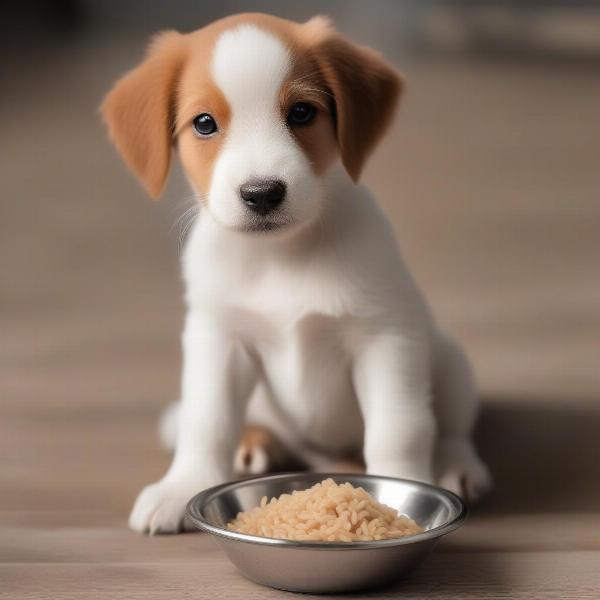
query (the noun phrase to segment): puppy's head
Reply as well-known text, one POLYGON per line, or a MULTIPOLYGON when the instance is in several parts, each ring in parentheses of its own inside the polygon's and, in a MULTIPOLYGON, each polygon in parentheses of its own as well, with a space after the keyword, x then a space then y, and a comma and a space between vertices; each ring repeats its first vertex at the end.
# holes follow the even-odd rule
POLYGON ((326 19, 317 16, 303 25, 265 15, 252 14, 225 18, 191 34, 161 33, 151 45, 145 62, 119 80, 103 102, 102 111, 115 144, 125 160, 153 197, 159 197, 167 178, 172 146, 176 147, 190 183, 214 219, 226 228, 244 232, 291 231, 317 218, 323 207, 323 175, 339 156, 350 177, 357 180, 366 159, 391 120, 401 87, 401 77, 377 53, 349 42, 333 30, 326 19))

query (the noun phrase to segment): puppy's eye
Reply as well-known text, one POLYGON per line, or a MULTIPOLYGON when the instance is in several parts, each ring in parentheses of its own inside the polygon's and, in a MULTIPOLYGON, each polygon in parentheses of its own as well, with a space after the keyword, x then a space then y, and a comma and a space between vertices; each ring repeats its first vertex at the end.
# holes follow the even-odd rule
POLYGON ((300 126, 309 124, 314 118, 316 114, 316 110, 314 106, 305 102, 296 102, 291 108, 287 117, 287 121, 290 126, 300 126))
POLYGON ((194 118, 193 123, 194 128, 197 134, 201 136, 209 136, 213 134, 218 130, 217 123, 211 115, 207 113, 202 113, 194 118))

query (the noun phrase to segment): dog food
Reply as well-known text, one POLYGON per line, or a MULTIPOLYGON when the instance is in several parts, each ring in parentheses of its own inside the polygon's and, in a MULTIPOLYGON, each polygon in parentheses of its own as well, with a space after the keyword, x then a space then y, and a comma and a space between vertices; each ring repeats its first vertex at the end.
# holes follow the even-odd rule
POLYGON ((381 540, 398 538, 423 532, 422 528, 410 518, 385 505, 378 502, 361 487, 355 488, 349 483, 337 484, 331 479, 326 479, 307 490, 297 491, 268 500, 266 496, 262 498, 259 506, 245 512, 240 512, 235 519, 228 524, 228 530, 257 536, 302 541, 333 542, 348 542, 381 540))

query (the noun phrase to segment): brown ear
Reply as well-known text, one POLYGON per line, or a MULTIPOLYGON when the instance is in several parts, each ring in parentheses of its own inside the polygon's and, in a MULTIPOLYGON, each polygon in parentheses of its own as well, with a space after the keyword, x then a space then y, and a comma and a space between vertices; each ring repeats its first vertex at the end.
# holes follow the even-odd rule
POLYGON ((110 136, 128 166, 139 178, 153 198, 160 196, 168 174, 171 151, 174 120, 176 84, 182 67, 184 56, 184 36, 174 31, 158 34, 150 46, 145 61, 119 80, 103 101, 101 111, 109 129, 110 136))
POLYGON ((368 48, 351 43, 331 28, 327 20, 317 16, 304 25, 313 41, 311 49, 319 66, 321 75, 334 98, 337 136, 342 163, 353 180, 357 181, 367 158, 390 124, 403 86, 403 80, 399 73, 376 52, 368 48))

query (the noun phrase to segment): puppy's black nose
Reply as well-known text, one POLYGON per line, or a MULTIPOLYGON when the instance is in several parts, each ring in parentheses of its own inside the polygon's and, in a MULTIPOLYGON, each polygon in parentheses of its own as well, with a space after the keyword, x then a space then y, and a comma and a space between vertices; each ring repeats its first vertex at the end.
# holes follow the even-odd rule
POLYGON ((254 179, 246 182, 240 188, 240 195, 244 203, 253 211, 262 216, 266 215, 280 205, 284 198, 286 191, 286 187, 285 183, 279 180, 271 179, 254 179))

